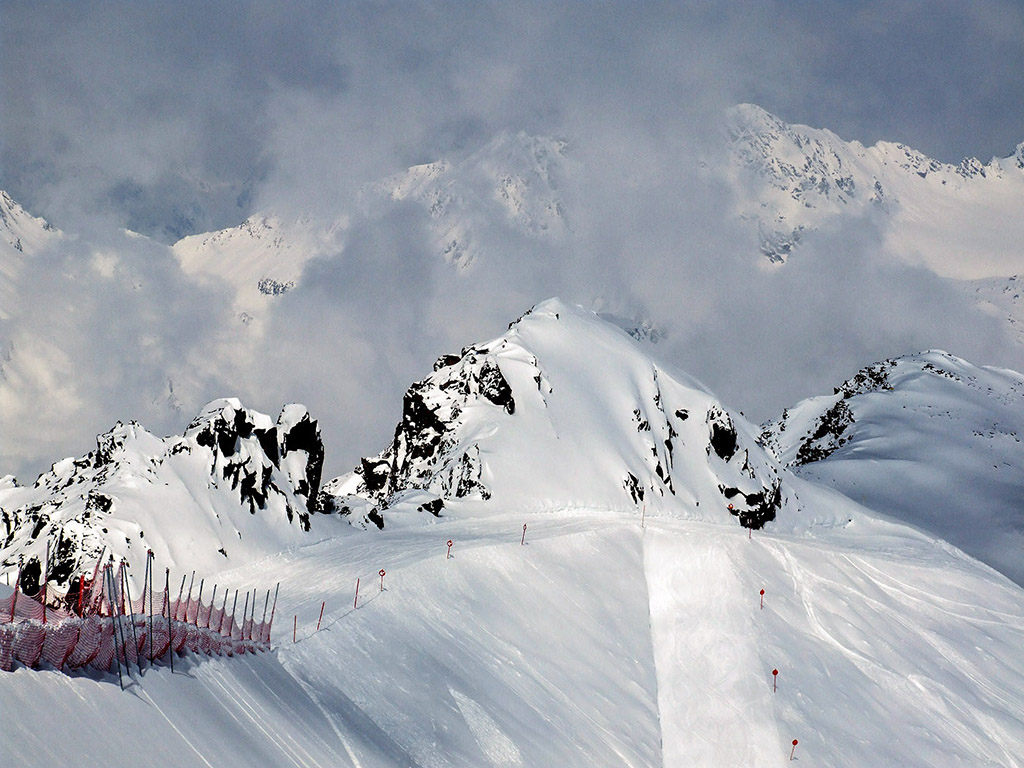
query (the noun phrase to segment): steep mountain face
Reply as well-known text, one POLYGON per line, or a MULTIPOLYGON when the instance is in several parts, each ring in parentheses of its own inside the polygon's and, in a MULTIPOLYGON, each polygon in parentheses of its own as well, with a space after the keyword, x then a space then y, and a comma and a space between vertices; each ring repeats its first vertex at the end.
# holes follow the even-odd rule
POLYGON ((187 237, 173 244, 173 251, 187 274, 213 276, 221 280, 233 290, 234 312, 242 325, 249 326, 252 332, 260 330, 264 316, 273 299, 293 289, 299 280, 305 264, 312 258, 341 250, 349 221, 345 215, 325 225, 306 216, 287 220, 275 215, 254 215, 238 226, 215 232, 187 237))
POLYGON ((570 171, 567 142, 561 139, 517 133, 502 132, 474 153, 460 160, 444 160, 417 166, 365 188, 362 201, 367 210, 373 212, 395 201, 411 201, 425 209, 430 217, 434 251, 448 263, 463 270, 484 254, 477 233, 496 224, 530 237, 555 238, 568 234, 569 228, 560 189, 570 171))
POLYGON ((126 559, 141 579, 147 551, 152 549, 160 566, 195 569, 207 575, 298 540, 311 528, 311 509, 319 491, 324 452, 317 424, 302 405, 286 405, 276 423, 267 416, 245 408, 234 398, 210 402, 180 436, 158 438, 136 423, 120 424, 97 438, 97 448, 84 457, 60 460, 30 487, 17 486, 9 476, 0 486, 0 519, 3 523, 0 567, 8 571, 23 563, 23 586, 30 594, 39 583, 49 548, 48 580, 62 589, 81 573, 90 575, 100 555, 126 559))
POLYGON ((858 502, 931 531, 1024 585, 1024 391, 1024 376, 1012 371, 978 367, 943 352, 934 351, 884 361, 863 369, 828 396, 810 398, 785 411, 781 418, 764 425, 760 442, 799 475, 834 487, 858 502))
POLYGON ((869 217, 883 228, 886 248, 911 262, 924 264, 942 276, 966 279, 1000 277, 1020 271, 1020 242, 1024 241, 1024 225, 1018 212, 1024 207, 1024 142, 1009 157, 984 163, 969 157, 956 166, 940 163, 900 143, 880 142, 871 147, 843 140, 830 131, 785 123, 753 104, 734 106, 727 116, 728 134, 731 144, 731 171, 739 214, 757 223, 763 255, 772 262, 785 262, 808 232, 836 225, 840 221, 869 217))
MULTIPOLYGON (((51 243, 62 237, 62 233, 43 219, 31 215, 4 191, 0 189, 0 321, 11 318, 16 310, 19 298, 17 282, 26 258, 30 258, 51 243)), ((0 338, 0 365, 3 360, 8 340, 0 338)))
POLYGON ((505 335, 439 358, 431 375, 408 388, 393 442, 377 456, 362 459, 354 472, 325 486, 324 508, 355 514, 383 526, 387 510, 413 507, 435 514, 466 499, 484 502, 492 508, 557 508, 581 505, 602 509, 641 508, 670 515, 720 520, 735 517, 741 525, 757 529, 775 518, 787 498, 777 466, 758 446, 753 428, 695 385, 670 374, 652 362, 626 334, 592 314, 554 299, 544 302, 512 324, 505 335))
MULTIPOLYGON (((559 188, 570 171, 566 142, 554 138, 502 132, 470 155, 411 167, 400 173, 364 187, 359 198, 363 216, 379 216, 396 202, 406 201, 422 207, 430 217, 431 249, 448 263, 462 270, 482 255, 478 232, 498 226, 528 237, 549 238, 564 236, 569 230, 559 188)), ((214 276, 232 288, 236 314, 242 324, 257 329, 274 298, 298 286, 304 266, 312 258, 343 251, 351 210, 326 223, 308 216, 286 219, 269 212, 255 215, 234 228, 182 238, 172 248, 187 274, 214 276)))

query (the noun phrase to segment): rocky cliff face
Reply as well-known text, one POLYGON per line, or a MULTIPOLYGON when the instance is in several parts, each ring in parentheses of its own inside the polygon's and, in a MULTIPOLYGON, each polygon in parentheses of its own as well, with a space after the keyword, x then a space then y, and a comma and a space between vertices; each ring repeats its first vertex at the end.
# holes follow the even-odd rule
POLYGON ((23 584, 29 592, 40 581, 49 549, 48 580, 62 586, 81 573, 89 573, 102 554, 128 559, 140 572, 148 549, 190 567, 213 560, 215 567, 239 551, 250 554, 266 545, 274 548, 310 529, 311 510, 319 491, 324 452, 317 424, 302 405, 287 405, 276 423, 265 415, 245 408, 235 399, 211 401, 181 435, 158 439, 135 422, 118 425, 98 437, 96 449, 81 458, 68 458, 56 463, 30 487, 17 487, 10 478, 0 489, 0 555, 4 569, 23 564, 23 584))

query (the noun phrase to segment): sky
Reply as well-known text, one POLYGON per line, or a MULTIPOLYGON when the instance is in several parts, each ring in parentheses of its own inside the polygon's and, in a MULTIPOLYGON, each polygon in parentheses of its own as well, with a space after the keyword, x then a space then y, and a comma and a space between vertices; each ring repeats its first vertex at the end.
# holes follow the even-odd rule
POLYGON ((440 354, 495 335, 532 304, 557 293, 572 301, 652 317, 671 331, 657 353, 705 382, 730 405, 762 420, 804 397, 826 390, 873 360, 940 345, 977 362, 1019 366, 995 321, 975 314, 943 281, 919 269, 871 258, 879 243, 870 221, 822 236, 812 257, 769 275, 750 268, 756 255, 744 234, 722 216, 729 192, 699 181, 701 164, 719 138, 722 110, 735 103, 754 102, 787 121, 829 128, 845 139, 901 141, 944 162, 1009 155, 1024 136, 1024 8, 1019 2, 931 2, 595 3, 230 2, 208 3, 0 2, 0 189, 78 239, 33 261, 19 281, 20 304, 0 333, 58 384, 0 393, 0 470, 27 479, 59 456, 84 453, 115 420, 136 418, 157 432, 179 431, 208 398, 237 394, 269 413, 291 399, 306 402, 329 434, 328 471, 344 471, 359 455, 379 451, 397 419, 401 393, 440 354), (493 256, 466 278, 432 259, 424 245, 429 222, 412 206, 355 220, 344 251, 311 262, 305 287, 290 294, 272 319, 272 336, 242 369, 214 365, 231 319, 219 286, 185 277, 164 247, 183 236, 232 226, 258 210, 329 219, 358 210, 359 189, 411 165, 470 154, 502 131, 566 138, 575 175, 563 190, 574 228, 570 242, 538 243, 497 228, 482 235, 493 256), (119 281, 95 267, 98 253, 111 255, 119 281), (125 239, 122 227, 152 239, 125 239))

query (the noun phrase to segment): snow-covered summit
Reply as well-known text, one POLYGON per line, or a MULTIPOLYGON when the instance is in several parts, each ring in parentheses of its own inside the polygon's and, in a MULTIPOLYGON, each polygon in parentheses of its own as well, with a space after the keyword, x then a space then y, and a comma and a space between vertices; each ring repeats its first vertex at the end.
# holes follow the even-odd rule
MULTIPOLYGON (((26 258, 30 258, 63 234, 58 229, 41 218, 32 216, 5 191, 0 190, 0 321, 11 317, 19 297, 17 282, 26 258)), ((0 338, 0 349, 4 342, 0 338)))
POLYGON ((1024 414, 1024 375, 1008 370, 980 367, 939 350, 887 360, 864 368, 828 395, 806 399, 764 426, 761 442, 802 477, 822 482, 877 511, 897 517, 938 535, 1024 585, 1024 414))
POLYGON ((445 159, 417 166, 366 187, 363 192, 363 203, 368 211, 376 211, 389 202, 408 200, 424 208, 430 217, 433 249, 449 263, 461 269, 467 268, 483 254, 478 231, 497 225, 530 237, 553 238, 564 236, 570 230, 560 189, 571 172, 567 141, 557 138, 502 131, 485 145, 468 156, 457 160, 445 159))
POLYGON ((81 572, 90 575, 101 553, 124 559, 141 575, 147 551, 152 549, 161 566, 194 569, 209 574, 299 540, 310 527, 311 509, 318 494, 324 453, 317 424, 302 405, 287 405, 276 423, 269 416, 247 409, 237 399, 222 399, 209 403, 180 436, 157 437, 135 422, 119 423, 98 438, 95 450, 80 458, 69 457, 56 463, 31 486, 22 487, 10 482, 0 485, 0 517, 5 525, 0 550, 4 571, 24 563, 23 583, 30 593, 39 579, 49 543, 51 582, 64 586, 81 572))
POLYGON ((248 325, 255 322, 257 329, 271 299, 296 287, 306 263, 313 258, 341 249, 348 224, 348 218, 343 216, 325 225, 305 216, 289 219, 269 214, 253 215, 238 226, 219 231, 186 237, 174 244, 173 251, 187 274, 217 277, 233 290, 234 312, 242 323, 248 325))
POLYGON ((1024 241, 1024 225, 1019 214, 1024 204, 1024 142, 1013 155, 984 164, 975 158, 967 158, 957 165, 941 163, 901 143, 880 142, 868 148, 856 141, 845 141, 829 130, 788 124, 755 105, 742 104, 727 113, 727 130, 731 148, 730 175, 734 183, 739 215, 758 223, 762 253, 772 262, 784 262, 806 233, 859 217, 871 217, 883 226, 886 246, 896 254, 914 263, 923 263, 941 275, 965 279, 1001 276, 1020 272, 1020 242, 1024 241))
POLYGON ((408 388, 393 442, 377 456, 364 458, 354 472, 325 486, 328 507, 364 513, 382 526, 381 510, 411 504, 435 513, 466 500, 486 501, 490 507, 544 509, 582 506, 603 509, 635 509, 675 516, 722 521, 736 517, 742 525, 757 528, 774 519, 786 496, 776 463, 757 445, 755 429, 695 383, 655 365, 623 331, 582 309, 552 298, 511 324, 506 335, 439 358, 431 375, 408 388))

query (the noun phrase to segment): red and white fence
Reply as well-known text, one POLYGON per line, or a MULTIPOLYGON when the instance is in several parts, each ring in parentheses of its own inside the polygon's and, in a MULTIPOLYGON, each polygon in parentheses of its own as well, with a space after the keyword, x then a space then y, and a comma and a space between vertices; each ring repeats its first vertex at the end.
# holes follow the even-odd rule
POLYGON ((171 600, 168 573, 163 590, 154 592, 150 560, 142 596, 132 600, 127 588, 123 566, 116 571, 112 565, 97 569, 92 580, 80 579, 73 593, 65 597, 62 609, 47 604, 45 584, 36 598, 19 593, 17 585, 9 598, 0 599, 0 670, 11 671, 17 662, 33 669, 43 661, 56 669, 89 667, 109 672, 113 664, 141 667, 143 660, 169 659, 173 668, 173 655, 188 652, 231 656, 268 650, 274 611, 270 607, 270 592, 266 592, 261 621, 256 623, 257 593, 245 593, 240 620, 236 619, 240 593, 236 590, 229 609, 226 590, 218 608, 216 586, 208 603, 202 599, 203 585, 200 581, 199 596, 192 598, 194 575, 187 595, 183 597, 184 578, 177 598, 171 600))

